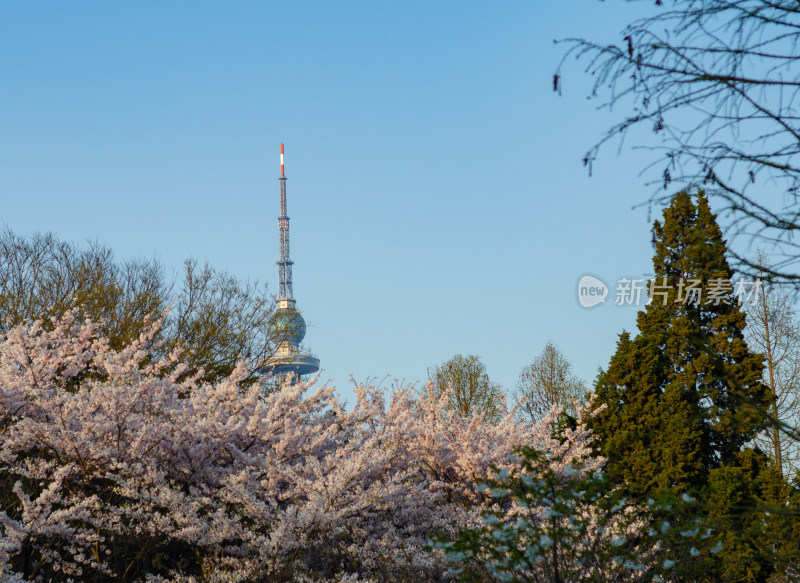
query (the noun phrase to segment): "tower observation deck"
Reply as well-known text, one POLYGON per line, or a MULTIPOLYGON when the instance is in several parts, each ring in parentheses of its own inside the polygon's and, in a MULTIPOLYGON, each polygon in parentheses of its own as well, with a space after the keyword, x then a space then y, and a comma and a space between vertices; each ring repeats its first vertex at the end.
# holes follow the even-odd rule
POLYGON ((285 382, 295 382, 304 375, 313 374, 319 370, 319 360, 301 350, 300 345, 306 333, 306 324, 296 306, 296 302, 293 297, 292 270, 293 262, 290 258, 289 245, 289 217, 287 213, 286 194, 286 178, 284 172, 284 144, 280 145, 281 174, 279 179, 280 189, 280 214, 278 220, 280 247, 280 258, 277 262, 279 270, 279 286, 276 309, 269 322, 269 334, 275 345, 275 352, 266 362, 259 372, 266 376, 275 377, 280 386, 285 382))

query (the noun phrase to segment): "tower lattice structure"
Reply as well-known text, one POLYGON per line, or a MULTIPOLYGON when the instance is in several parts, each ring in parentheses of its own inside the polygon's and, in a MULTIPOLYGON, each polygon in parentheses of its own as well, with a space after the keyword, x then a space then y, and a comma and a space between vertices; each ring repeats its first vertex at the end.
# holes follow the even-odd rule
POLYGON ((275 345, 275 352, 267 361, 261 370, 262 374, 274 377, 278 385, 299 380, 304 375, 313 374, 319 370, 319 360, 301 350, 300 344, 306 334, 306 324, 296 305, 293 295, 292 272, 293 262, 290 258, 289 237, 289 218, 287 210, 286 181, 284 170, 284 145, 281 143, 280 152, 281 174, 279 178, 280 192, 280 215, 278 219, 280 246, 280 258, 277 262, 279 270, 279 288, 276 311, 270 319, 270 336, 275 345))
MULTIPOLYGON (((279 267, 279 299, 293 299, 292 272, 293 261, 290 260, 289 235, 290 220, 287 213, 286 194, 286 178, 284 174, 284 166, 282 160, 281 165, 281 175, 279 179, 280 187, 280 214, 278 220, 280 239, 280 260, 277 262, 279 267)), ((281 158, 283 161, 283 143, 281 146, 281 158)))

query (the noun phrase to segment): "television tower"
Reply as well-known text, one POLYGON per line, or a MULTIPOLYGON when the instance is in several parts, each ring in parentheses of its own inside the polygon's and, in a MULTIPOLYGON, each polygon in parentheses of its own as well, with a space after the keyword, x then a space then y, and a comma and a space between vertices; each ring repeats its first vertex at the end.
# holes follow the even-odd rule
POLYGON ((284 144, 280 145, 280 160, 281 174, 279 179, 280 189, 280 214, 278 221, 280 244, 280 258, 277 262, 279 269, 279 291, 277 299, 277 307, 269 322, 269 334, 276 347, 274 354, 269 358, 259 372, 270 377, 275 377, 280 387, 286 382, 295 383, 301 376, 316 373, 319 369, 319 359, 301 351, 300 344, 306 334, 306 324, 296 306, 296 302, 293 297, 292 274, 293 262, 290 258, 289 247, 289 218, 287 213, 286 192, 286 178, 284 172, 284 144))

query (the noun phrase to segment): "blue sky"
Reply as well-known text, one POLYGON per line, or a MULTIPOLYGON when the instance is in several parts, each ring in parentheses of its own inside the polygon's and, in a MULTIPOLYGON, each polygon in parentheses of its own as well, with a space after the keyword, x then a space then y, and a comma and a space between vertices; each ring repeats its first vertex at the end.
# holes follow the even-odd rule
POLYGON ((122 257, 158 257, 170 270, 179 271, 185 258, 194 257, 239 276, 277 284, 278 144, 285 142, 295 295, 310 327, 305 341, 322 361, 323 373, 350 398, 349 380, 390 376, 413 381, 426 379, 426 369, 458 353, 481 355, 491 378, 511 390, 522 367, 550 340, 558 344, 584 379, 591 381, 613 352, 619 331, 634 328, 635 308, 606 304, 587 311, 576 302, 579 276, 589 272, 612 284, 620 276, 643 277, 650 269, 650 228, 646 209, 631 209, 649 196, 639 172, 646 159, 630 149, 604 151, 591 178, 580 163, 584 152, 613 118, 586 98, 588 83, 579 66, 568 67, 561 98, 552 92, 552 76, 564 50, 552 40, 574 35, 616 41, 624 24, 648 7, 592 0, 556 2, 165 2, 0 3, 0 222, 21 234, 50 230, 71 241, 99 240, 122 257))

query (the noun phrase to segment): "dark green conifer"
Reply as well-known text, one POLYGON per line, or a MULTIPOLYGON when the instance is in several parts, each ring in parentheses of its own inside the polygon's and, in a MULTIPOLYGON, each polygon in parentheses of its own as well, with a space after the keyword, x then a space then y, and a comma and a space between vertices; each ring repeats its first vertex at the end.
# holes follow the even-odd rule
POLYGON ((644 496, 656 489, 676 487, 684 491, 701 489, 707 482, 709 470, 735 461, 737 454, 762 427, 758 409, 768 406, 769 391, 762 382, 762 357, 749 351, 744 339, 745 315, 729 292, 732 272, 725 255, 727 247, 705 196, 699 194, 694 202, 687 193, 679 193, 664 212, 663 222, 655 221, 654 280, 651 284, 651 301, 637 319, 638 337, 623 333, 607 371, 601 373, 597 380, 595 406, 606 405, 591 421, 602 454, 608 458, 607 471, 614 482, 625 483, 632 494, 644 496))
POLYGON ((744 339, 745 315, 729 288, 732 271, 726 258, 726 243, 702 192, 694 198, 679 192, 664 211, 662 222, 655 221, 654 280, 651 284, 651 300, 637 318, 638 336, 623 333, 607 370, 598 375, 593 406, 597 413, 589 422, 596 435, 598 451, 607 458, 606 471, 612 483, 620 485, 636 500, 642 501, 666 491, 690 493, 698 498, 700 517, 715 533, 697 546, 721 545, 722 551, 710 558, 707 571, 698 580, 741 581, 764 581, 774 569, 772 553, 754 527, 760 527, 768 503, 772 509, 783 502, 775 497, 776 482, 764 477, 772 475, 766 457, 747 446, 762 429, 771 394, 762 381, 762 355, 750 352, 744 339))

